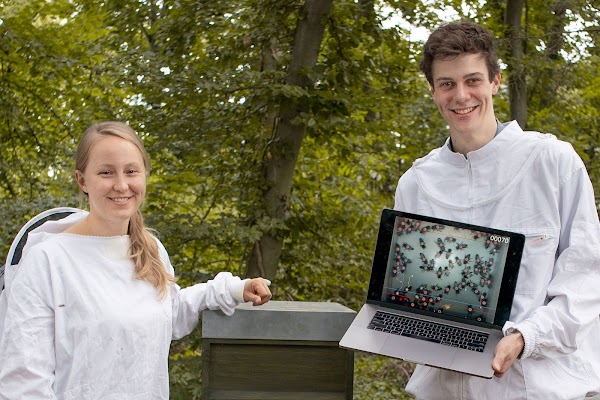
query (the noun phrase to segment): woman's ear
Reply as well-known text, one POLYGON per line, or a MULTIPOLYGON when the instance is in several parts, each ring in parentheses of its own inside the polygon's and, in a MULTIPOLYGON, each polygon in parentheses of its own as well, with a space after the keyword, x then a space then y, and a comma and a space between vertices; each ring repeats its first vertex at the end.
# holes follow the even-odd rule
POLYGON ((78 185, 81 191, 87 195, 88 194, 86 186, 84 177, 82 172, 78 170, 76 170, 75 173, 75 178, 78 185))

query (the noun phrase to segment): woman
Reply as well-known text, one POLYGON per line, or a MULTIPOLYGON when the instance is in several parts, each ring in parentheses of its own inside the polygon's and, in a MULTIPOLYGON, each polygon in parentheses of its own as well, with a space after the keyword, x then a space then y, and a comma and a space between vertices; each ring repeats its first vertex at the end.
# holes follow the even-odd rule
POLYGON ((45 235, 41 242, 31 247, 23 257, 18 271, 12 281, 3 333, 0 339, 0 399, 120 399, 168 399, 168 354, 171 340, 188 335, 197 325, 202 309, 219 309, 230 315, 238 303, 251 300, 256 306, 267 302, 271 296, 266 280, 259 278, 243 281, 226 273, 220 273, 211 281, 182 289, 175 284, 174 271, 164 247, 144 226, 140 207, 146 194, 146 179, 150 169, 148 156, 141 141, 132 129, 120 122, 105 122, 89 127, 77 148, 75 177, 80 190, 89 200, 89 213, 79 213, 64 232, 45 235))

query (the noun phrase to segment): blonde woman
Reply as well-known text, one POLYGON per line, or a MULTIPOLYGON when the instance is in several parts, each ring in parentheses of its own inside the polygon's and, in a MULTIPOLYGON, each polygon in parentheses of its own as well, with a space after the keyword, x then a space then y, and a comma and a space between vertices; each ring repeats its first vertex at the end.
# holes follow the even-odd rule
POLYGON ((219 273, 214 280, 182 289, 175 283, 174 271, 165 248, 145 227, 140 209, 146 193, 146 181, 150 168, 148 156, 140 139, 130 127, 120 122, 104 122, 89 127, 79 144, 76 155, 75 177, 81 193, 89 200, 89 213, 78 213, 67 218, 64 232, 47 234, 24 254, 6 300, 8 305, 0 340, 0 399, 120 399, 168 399, 168 353, 171 340, 183 337, 195 329, 202 309, 220 309, 230 316, 239 302, 250 301, 257 305, 267 302, 272 297, 265 279, 242 280, 227 273, 219 273))

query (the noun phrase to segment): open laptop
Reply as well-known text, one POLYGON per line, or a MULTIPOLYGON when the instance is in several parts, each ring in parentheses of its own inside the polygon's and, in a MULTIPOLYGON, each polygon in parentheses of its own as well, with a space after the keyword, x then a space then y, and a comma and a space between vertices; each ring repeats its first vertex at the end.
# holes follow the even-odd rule
POLYGON ((502 328, 510 315, 525 238, 522 234, 392 210, 385 208, 382 212, 366 302, 339 343, 341 347, 369 352, 402 359, 412 362, 488 378, 493 376, 491 365, 497 342, 503 337, 502 328))

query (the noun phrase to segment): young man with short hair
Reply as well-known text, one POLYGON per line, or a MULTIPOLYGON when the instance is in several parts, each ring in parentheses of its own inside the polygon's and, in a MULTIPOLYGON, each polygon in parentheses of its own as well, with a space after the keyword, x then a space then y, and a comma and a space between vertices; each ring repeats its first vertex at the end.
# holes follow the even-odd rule
POLYGON ((516 121, 503 124, 496 119, 493 106, 493 97, 498 91, 501 79, 493 35, 486 29, 470 22, 446 23, 432 33, 425 45, 421 68, 427 78, 434 101, 449 127, 449 138, 445 144, 419 160, 400 178, 395 195, 395 209, 523 233, 527 237, 510 320, 504 327, 505 336, 497 346, 492 366, 496 376, 490 380, 430 367, 418 366, 406 388, 419 399, 580 399, 600 392, 600 263, 600 225, 591 182, 583 163, 570 144, 558 140, 553 135, 523 131, 516 121))

